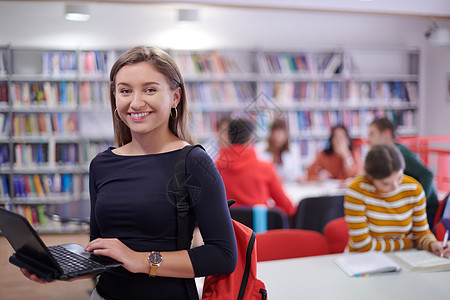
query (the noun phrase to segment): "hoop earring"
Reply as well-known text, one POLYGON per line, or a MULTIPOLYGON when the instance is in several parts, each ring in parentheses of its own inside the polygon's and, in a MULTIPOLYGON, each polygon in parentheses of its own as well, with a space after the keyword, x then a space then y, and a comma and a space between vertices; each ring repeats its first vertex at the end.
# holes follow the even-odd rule
POLYGON ((175 112, 175 118, 172 114, 172 110, 173 111, 171 108, 170 117, 173 119, 177 119, 178 115, 178 113, 176 107, 173 107, 175 112))
POLYGON ((119 122, 123 120, 120 119, 120 116, 119 116, 117 108, 116 108, 113 113, 115 120, 119 122))

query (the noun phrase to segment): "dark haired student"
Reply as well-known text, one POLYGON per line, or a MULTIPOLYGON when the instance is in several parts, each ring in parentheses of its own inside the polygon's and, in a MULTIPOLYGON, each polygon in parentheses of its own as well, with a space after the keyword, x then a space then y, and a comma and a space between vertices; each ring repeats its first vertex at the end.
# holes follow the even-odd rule
POLYGON ((236 205, 252 206, 259 204, 270 206, 269 200, 272 199, 275 205, 282 210, 288 215, 293 215, 296 211, 290 200, 286 195, 283 189, 282 182, 276 171, 274 164, 264 161, 260 161, 257 157, 253 142, 254 142, 254 124, 250 121, 246 119, 233 119, 228 126, 228 131, 229 139, 231 144, 227 147, 222 148, 215 162, 224 182, 228 199, 236 199, 236 205))
POLYGON ((434 217, 439 205, 436 191, 433 182, 433 173, 421 163, 415 154, 414 154, 405 146, 396 142, 396 137, 394 124, 388 118, 379 118, 381 119, 376 119, 369 125, 368 142, 370 146, 371 146, 381 143, 388 143, 396 146, 400 151, 404 157, 405 163, 404 173, 416 179, 422 186, 426 195, 427 200, 426 207, 429 226, 433 226, 434 217))
POLYGON ((379 144, 372 147, 366 157, 364 167, 365 174, 354 180, 348 188, 344 203, 345 218, 349 229, 349 237, 348 248, 352 252, 381 251, 385 252, 415 248, 427 250, 439 256, 443 253, 444 257, 450 257, 450 243, 447 244, 444 251, 442 242, 437 241, 435 237, 429 229, 425 207, 426 201, 425 194, 420 184, 413 178, 403 174, 405 163, 402 155, 398 148, 390 144, 379 144))
POLYGON ((361 171, 361 164, 358 156, 353 151, 351 138, 349 136, 347 129, 341 125, 332 127, 327 148, 318 153, 313 163, 307 168, 308 180, 313 181, 331 179, 341 179, 341 180, 357 176, 361 171))
MULTIPOLYGON (((205 245, 187 250, 177 250, 177 218, 171 186, 175 161, 182 148, 193 143, 188 127, 188 113, 184 82, 176 64, 166 52, 154 47, 136 47, 122 54, 113 66, 110 74, 111 86, 111 103, 117 148, 110 148, 94 157, 90 167, 91 227, 91 240, 85 250, 111 257, 123 263, 122 267, 101 274, 90 299, 188 299, 184 278, 232 273, 237 263, 237 248, 223 183, 219 174, 208 154, 200 148, 194 148, 186 158, 187 185, 192 198, 189 231, 191 235, 197 223, 205 245)), ((24 270, 24 274, 32 280, 43 282, 38 278, 24 270)))

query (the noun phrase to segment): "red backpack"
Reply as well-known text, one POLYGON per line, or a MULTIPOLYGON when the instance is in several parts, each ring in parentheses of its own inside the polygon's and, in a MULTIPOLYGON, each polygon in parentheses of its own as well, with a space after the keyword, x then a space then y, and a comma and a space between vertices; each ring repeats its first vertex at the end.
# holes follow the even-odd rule
MULTIPOLYGON (((217 300, 221 299, 226 300, 267 300, 267 291, 263 282, 256 278, 257 272, 256 236, 252 229, 232 219, 237 244, 238 256, 238 260, 237 265, 233 273, 229 274, 215 275, 205 277, 203 289, 202 299, 213 300, 217 300)), ((185 160, 188 153, 195 147, 204 148, 199 145, 184 147, 178 157, 175 166, 175 177, 173 183, 173 190, 176 201, 177 210, 178 232, 177 249, 189 249, 191 241, 188 230, 188 222, 189 202, 188 204, 189 193, 185 184, 186 180, 186 175, 185 160)), ((198 299, 197 291, 194 279, 187 279, 185 280, 189 296, 189 300, 194 300, 198 299)), ((228 203, 230 207, 235 201, 230 199, 228 203)))

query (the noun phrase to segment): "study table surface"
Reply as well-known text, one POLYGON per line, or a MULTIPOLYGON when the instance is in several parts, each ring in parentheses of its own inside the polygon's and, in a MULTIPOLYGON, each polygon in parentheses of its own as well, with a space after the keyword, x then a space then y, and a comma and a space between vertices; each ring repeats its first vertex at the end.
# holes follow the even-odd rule
POLYGON ((341 195, 345 194, 346 187, 346 183, 340 180, 329 180, 325 181, 321 181, 296 183, 290 182, 284 184, 283 187, 286 194, 289 197, 293 204, 297 204, 303 199, 310 197, 328 196, 341 195))
POLYGON ((403 270, 399 272, 382 274, 365 277, 348 277, 335 263, 335 259, 342 254, 326 255, 262 262, 257 263, 258 277, 264 282, 268 291, 268 297, 272 300, 306 299, 319 300, 356 300, 367 299, 371 300, 434 299, 450 299, 450 272, 410 272, 403 270))

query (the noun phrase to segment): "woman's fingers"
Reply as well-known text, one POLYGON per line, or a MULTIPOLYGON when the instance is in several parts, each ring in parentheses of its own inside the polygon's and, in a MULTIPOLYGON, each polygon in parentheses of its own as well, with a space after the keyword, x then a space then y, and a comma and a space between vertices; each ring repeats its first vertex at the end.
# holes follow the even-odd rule
POLYGON ((36 282, 39 283, 44 284, 48 283, 48 282, 29 272, 25 269, 22 268, 20 269, 24 276, 31 280, 36 282))

